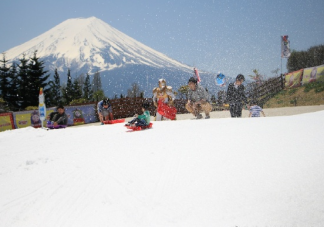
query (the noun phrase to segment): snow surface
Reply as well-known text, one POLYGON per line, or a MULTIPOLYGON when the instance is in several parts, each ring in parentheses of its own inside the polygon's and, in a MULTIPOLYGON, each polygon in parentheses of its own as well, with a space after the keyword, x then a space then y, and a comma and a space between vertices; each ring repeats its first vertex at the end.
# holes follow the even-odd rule
POLYGON ((38 51, 37 56, 43 59, 49 58, 53 70, 57 67, 59 72, 66 68, 72 67, 80 69, 84 67, 89 68, 89 72, 93 73, 97 71, 111 70, 115 68, 119 68, 128 64, 141 64, 158 68, 171 67, 180 68, 188 71, 192 71, 191 67, 174 60, 159 52, 139 42, 114 28, 96 17, 80 18, 69 19, 65 21, 37 37, 11 49, 6 52, 6 59, 10 61, 16 60, 22 57, 25 53, 27 58, 32 57, 36 49, 38 51))
POLYGON ((65 129, 48 131, 41 129, 27 128, 0 133, 0 226, 9 227, 42 227, 137 226, 141 227, 164 226, 227 226, 234 227, 249 226, 324 227, 324 142, 323 137, 324 111, 284 117, 251 118, 233 119, 186 120, 167 122, 153 122, 153 129, 136 132, 128 132, 122 124, 82 127, 72 127, 65 129))

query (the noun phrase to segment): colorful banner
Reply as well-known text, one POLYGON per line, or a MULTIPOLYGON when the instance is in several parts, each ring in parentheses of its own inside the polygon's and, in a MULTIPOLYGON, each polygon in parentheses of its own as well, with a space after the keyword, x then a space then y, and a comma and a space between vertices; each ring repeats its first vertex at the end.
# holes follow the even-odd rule
POLYGON ((285 75, 285 87, 288 88, 296 87, 300 86, 301 80, 303 73, 303 69, 296 71, 286 74, 285 75))
POLYGON ((92 105, 76 106, 69 106, 65 108, 65 111, 68 117, 68 125, 75 125, 91 123, 97 122, 96 114, 95 112, 95 108, 94 104, 90 104, 92 105))
MULTIPOLYGON (((91 123, 97 122, 96 113, 95 114, 94 104, 90 104, 92 105, 76 106, 69 106, 65 107, 65 113, 67 114, 68 118, 68 125, 75 125, 91 123)), ((41 127, 41 122, 38 110, 33 110, 31 111, 14 112, 13 114, 14 120, 14 127, 17 128, 22 128, 26 127, 31 126, 36 128, 41 127)), ((56 108, 52 107, 53 108, 47 108, 46 113, 47 116, 54 111, 56 111, 56 108)), ((46 119, 43 123, 44 127, 46 124, 46 119)))
POLYGON ((324 76, 324 65, 320 65, 320 66, 313 67, 304 69, 303 77, 302 82, 303 86, 304 85, 308 83, 315 82, 320 76, 324 76))
MULTIPOLYGON (((38 110, 31 110, 33 111, 14 112, 14 119, 15 127, 18 128, 22 128, 31 126, 37 128, 41 127, 41 122, 38 110)), ((47 114, 50 114, 52 111, 53 113, 54 108, 49 108, 51 109, 47 109, 47 114)), ((44 127, 46 124, 46 119, 43 123, 44 127)))
POLYGON ((3 113, 1 114, 0 115, 0 132, 3 131, 8 130, 15 129, 12 113, 3 113))
POLYGON ((290 56, 290 41, 288 39, 288 35, 284 35, 286 36, 281 36, 281 58, 289 58, 290 56))

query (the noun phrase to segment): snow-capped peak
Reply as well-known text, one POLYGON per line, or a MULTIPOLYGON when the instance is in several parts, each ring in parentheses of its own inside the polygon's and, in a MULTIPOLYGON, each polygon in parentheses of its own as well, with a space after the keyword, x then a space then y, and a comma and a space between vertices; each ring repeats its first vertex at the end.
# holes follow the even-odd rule
POLYGON ((23 44, 6 51, 6 58, 10 61, 21 58, 24 53, 28 57, 32 56, 35 50, 37 50, 37 56, 46 59, 48 66, 52 69, 56 68, 60 71, 65 71, 62 69, 70 68, 83 69, 91 73, 97 70, 101 71, 110 70, 124 66, 128 64, 140 64, 158 68, 165 67, 176 68, 188 71, 192 69, 190 67, 172 59, 161 53, 141 43, 119 31, 96 17, 80 18, 69 19, 65 21, 37 37, 23 44))

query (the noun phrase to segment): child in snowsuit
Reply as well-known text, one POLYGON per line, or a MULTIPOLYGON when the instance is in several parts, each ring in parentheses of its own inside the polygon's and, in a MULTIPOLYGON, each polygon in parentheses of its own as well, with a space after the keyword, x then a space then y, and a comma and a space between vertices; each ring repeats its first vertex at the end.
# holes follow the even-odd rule
POLYGON ((134 119, 128 122, 129 123, 125 125, 127 126, 137 126, 135 127, 144 126, 148 126, 150 123, 150 113, 148 109, 149 109, 149 105, 148 103, 144 103, 142 106, 143 115, 138 115, 136 114, 134 119))
POLYGON ((262 108, 259 106, 258 106, 256 101, 254 100, 252 100, 250 104, 251 104, 250 108, 250 112, 249 117, 260 117, 260 113, 262 113, 262 114, 265 118, 265 115, 262 108))
POLYGON ((234 83, 230 83, 227 90, 227 94, 226 101, 229 103, 230 107, 230 113, 232 118, 239 117, 243 116, 242 115, 242 113, 243 103, 247 104, 247 99, 245 95, 244 89, 245 89, 243 84, 242 84, 245 80, 244 76, 241 74, 240 74, 236 77, 236 81, 234 83))

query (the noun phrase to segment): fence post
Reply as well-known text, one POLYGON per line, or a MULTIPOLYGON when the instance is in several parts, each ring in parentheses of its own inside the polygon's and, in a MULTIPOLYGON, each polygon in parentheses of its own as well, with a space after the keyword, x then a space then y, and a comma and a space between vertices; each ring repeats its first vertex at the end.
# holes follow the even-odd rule
POLYGON ((282 91, 285 87, 284 78, 284 74, 281 74, 280 77, 281 81, 281 85, 282 91))

